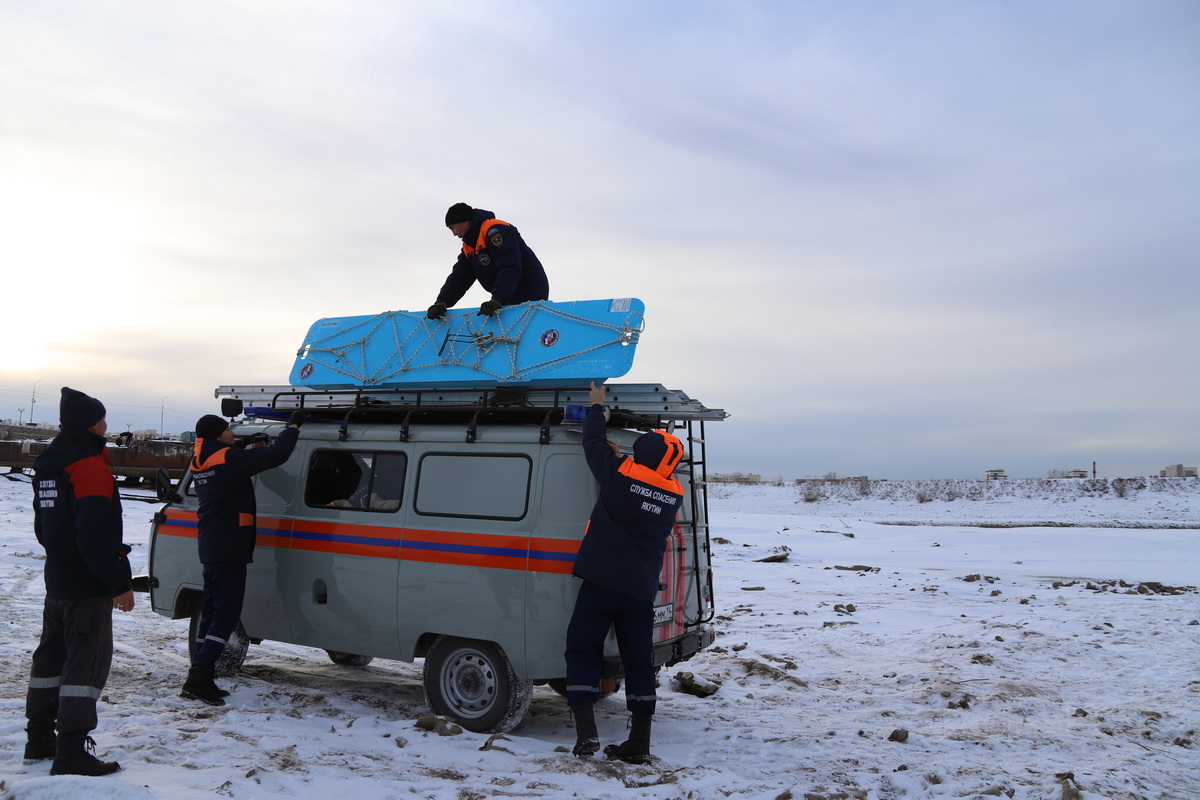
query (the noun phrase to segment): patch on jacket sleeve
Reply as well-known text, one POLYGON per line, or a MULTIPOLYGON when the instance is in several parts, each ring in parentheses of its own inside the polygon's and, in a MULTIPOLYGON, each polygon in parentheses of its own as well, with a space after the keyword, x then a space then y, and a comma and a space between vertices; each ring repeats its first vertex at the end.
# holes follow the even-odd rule
POLYGON ((489 231, 488 240, 489 244, 496 247, 500 247, 503 243, 503 239, 501 233, 495 227, 489 231))

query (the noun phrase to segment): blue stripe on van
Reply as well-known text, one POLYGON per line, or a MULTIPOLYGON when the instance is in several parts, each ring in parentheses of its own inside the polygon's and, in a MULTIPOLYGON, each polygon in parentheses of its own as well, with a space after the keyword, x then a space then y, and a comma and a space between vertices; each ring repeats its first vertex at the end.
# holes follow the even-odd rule
POLYGON ((575 553, 565 553, 552 551, 538 550, 531 550, 529 553, 530 558, 554 561, 573 562, 575 558, 575 553))
POLYGON ((415 541, 406 541, 403 545, 406 550, 422 550, 448 552, 470 553, 475 554, 524 558, 526 553, 523 549, 491 547, 444 543, 434 543, 415 541))
POLYGON ((311 531, 293 529, 293 537, 307 540, 379 546, 384 547, 399 547, 401 543, 401 538, 385 538, 362 536, 354 536, 342 534, 335 534, 319 533, 311 531))

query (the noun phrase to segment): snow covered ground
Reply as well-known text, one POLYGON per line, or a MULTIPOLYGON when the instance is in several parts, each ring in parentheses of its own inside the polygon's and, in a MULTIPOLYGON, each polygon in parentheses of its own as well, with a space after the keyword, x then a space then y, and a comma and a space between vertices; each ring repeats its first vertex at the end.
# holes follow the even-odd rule
MULTIPOLYGON (((253 647, 227 706, 215 710, 177 697, 186 664, 186 622, 162 619, 143 606, 114 620, 117 649, 95 736, 102 757, 119 759, 124 770, 107 778, 49 778, 49 762, 23 764, 23 700, 30 653, 39 630, 43 556, 32 534, 29 484, 0 479, 0 708, 0 796, 6 800, 115 800, 272 797, 439 798, 470 800, 493 797, 854 799, 963 798, 1195 800, 1200 794, 1200 594, 1169 590, 1200 583, 1200 484, 1185 478, 1116 487, 1108 482, 1011 482, 1004 487, 965 482, 871 484, 865 496, 857 485, 714 487, 711 504, 718 607, 717 644, 692 660, 663 671, 654 735, 655 765, 639 767, 569 755, 573 735, 562 699, 539 686, 526 721, 507 736, 439 735, 415 727, 425 710, 419 664, 376 662, 365 668, 335 667, 320 651, 268 643, 253 647), (678 691, 677 674, 686 671, 720 689, 705 699, 678 691), (981 527, 1035 522, 1076 527, 981 527)), ((136 571, 145 570, 148 521, 156 505, 126 502, 126 527, 136 571)), ((626 715, 620 694, 601 703, 598 717, 605 742, 624 739, 626 715)))

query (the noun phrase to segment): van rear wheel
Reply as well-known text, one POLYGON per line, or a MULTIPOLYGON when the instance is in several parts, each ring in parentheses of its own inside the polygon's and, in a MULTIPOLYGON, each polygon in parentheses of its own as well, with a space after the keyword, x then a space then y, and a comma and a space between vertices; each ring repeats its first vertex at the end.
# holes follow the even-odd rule
POLYGON ((441 635, 434 641, 425 658, 423 680, 427 703, 434 713, 448 716, 468 730, 481 733, 504 733, 515 727, 526 715, 532 695, 532 681, 518 679, 503 649, 494 643, 441 635))
MULTIPOLYGON (((250 641, 240 620, 234 632, 229 638, 224 649, 215 666, 214 671, 216 675, 226 677, 237 674, 240 670, 246 657, 250 641)), ((199 645, 198 634, 201 611, 201 604, 197 603, 192 612, 189 627, 188 649, 190 662, 194 663, 199 645)))

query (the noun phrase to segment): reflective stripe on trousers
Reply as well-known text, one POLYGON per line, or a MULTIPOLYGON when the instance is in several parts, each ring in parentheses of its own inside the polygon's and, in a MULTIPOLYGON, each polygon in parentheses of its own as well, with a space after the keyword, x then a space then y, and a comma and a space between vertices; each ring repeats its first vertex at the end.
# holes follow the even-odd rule
POLYGON ((112 662, 112 599, 107 597, 62 600, 46 597, 43 608, 43 626, 40 641, 33 655, 25 715, 32 722, 56 723, 59 733, 85 733, 94 729, 97 723, 96 704, 103 692, 112 662))

